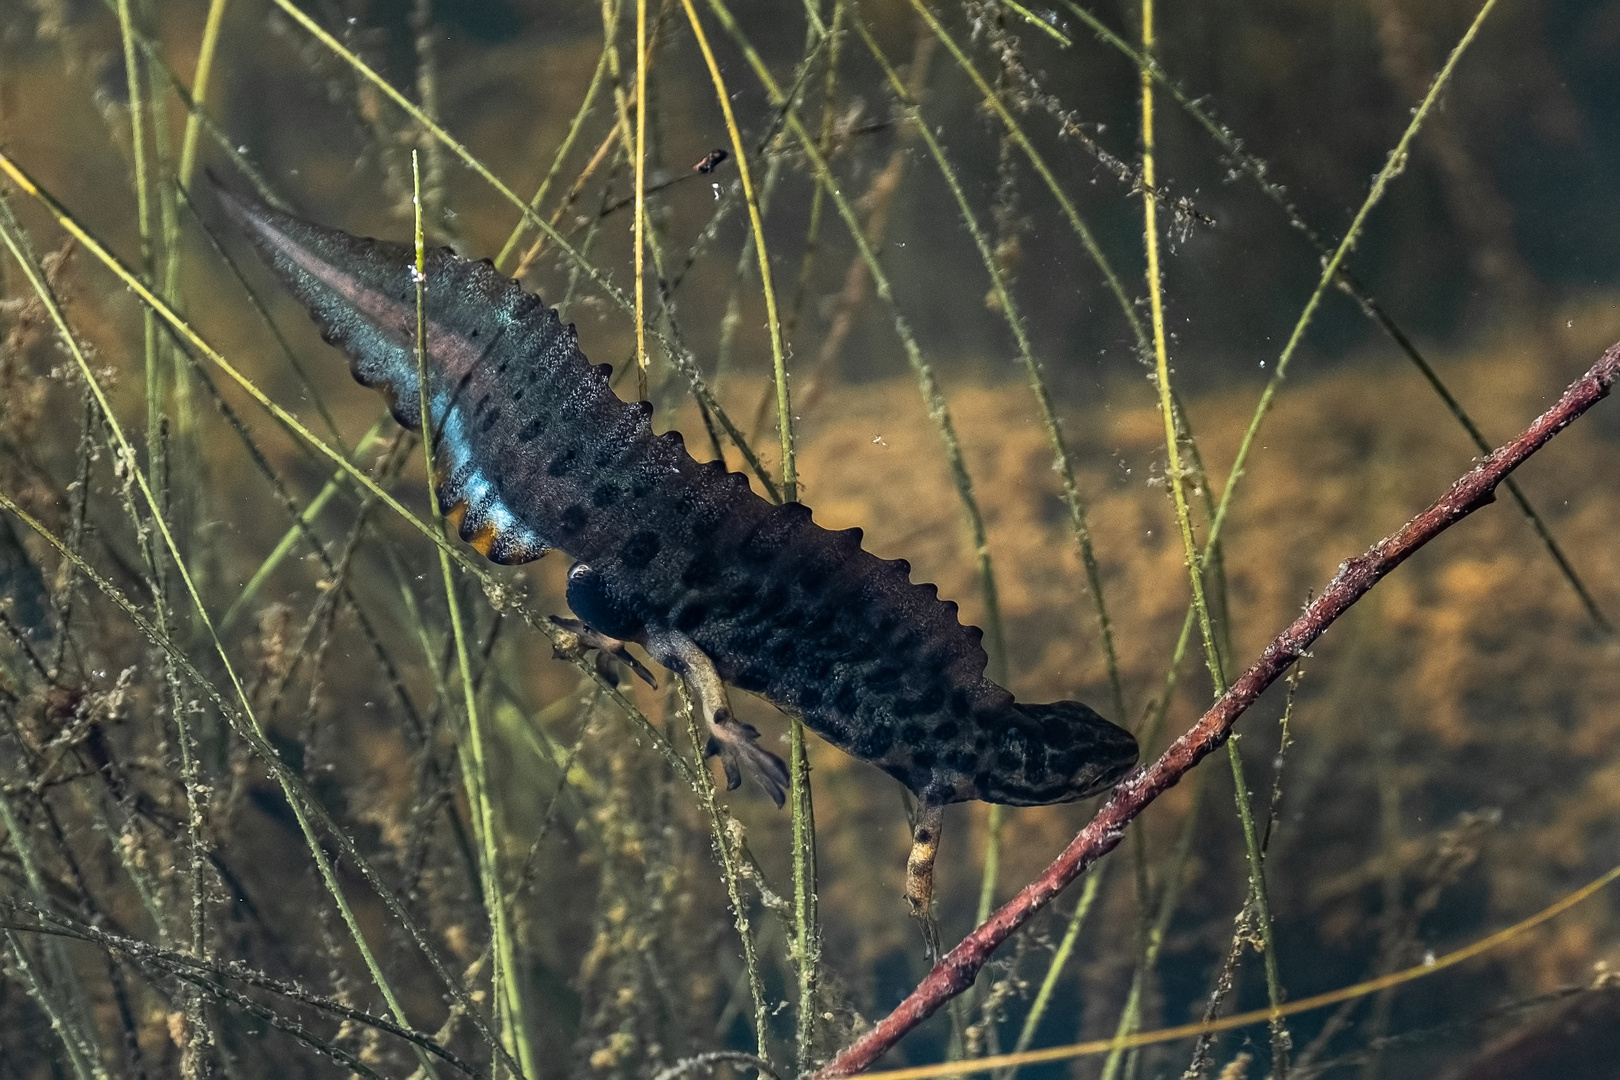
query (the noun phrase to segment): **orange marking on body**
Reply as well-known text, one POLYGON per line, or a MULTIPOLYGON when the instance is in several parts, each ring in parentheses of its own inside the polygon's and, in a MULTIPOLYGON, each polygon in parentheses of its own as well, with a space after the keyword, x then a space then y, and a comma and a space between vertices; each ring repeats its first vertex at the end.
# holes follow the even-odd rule
POLYGON ((498 531, 493 523, 486 523, 468 540, 469 544, 483 556, 488 557, 498 536, 498 531))

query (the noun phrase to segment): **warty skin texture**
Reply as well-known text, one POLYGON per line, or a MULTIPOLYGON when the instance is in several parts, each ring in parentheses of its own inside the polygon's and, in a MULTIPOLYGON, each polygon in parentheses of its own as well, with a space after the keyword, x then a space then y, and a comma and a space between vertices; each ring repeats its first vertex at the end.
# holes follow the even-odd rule
MULTIPOLYGON (((498 563, 523 563, 555 547, 578 561, 569 578, 568 603, 589 629, 588 641, 611 649, 630 639, 694 685, 733 787, 743 763, 754 770, 779 804, 786 775, 779 760, 758 747, 753 729, 732 719, 721 682, 759 694, 836 746, 891 773, 930 807, 972 799, 1015 805, 1041 805, 1083 798, 1111 786, 1136 763, 1135 739, 1079 702, 1021 704, 986 676, 980 629, 960 624, 955 602, 940 599, 933 584, 911 583, 905 560, 884 561, 862 549, 860 529, 823 530, 801 503, 769 504, 721 462, 694 461, 677 432, 652 433, 649 403, 621 401, 609 387, 610 369, 585 360, 573 327, 490 265, 435 248, 426 257, 427 364, 439 503, 466 541, 498 563)), ((286 215, 252 199, 220 191, 224 209, 350 362, 356 379, 385 393, 400 424, 420 431, 414 251, 405 245, 361 238, 286 215)))

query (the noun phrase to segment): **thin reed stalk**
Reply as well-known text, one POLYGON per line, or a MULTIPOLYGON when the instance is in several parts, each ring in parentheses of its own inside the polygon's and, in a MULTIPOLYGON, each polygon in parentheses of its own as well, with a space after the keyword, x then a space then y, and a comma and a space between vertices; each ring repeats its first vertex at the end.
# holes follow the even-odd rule
MULTIPOLYGON (((1204 590, 1204 577, 1189 511, 1171 383, 1164 318, 1156 201, 1152 193, 1156 183, 1153 78, 1145 67, 1140 71, 1144 236, 1156 382, 1166 441, 1167 481, 1171 491, 1201 637, 1215 698, 1220 700, 1228 689, 1204 590)), ((1268 998, 1274 1010, 1282 1003, 1283 993, 1277 966, 1271 916, 1260 850, 1236 736, 1226 746, 1233 777, 1236 806, 1248 864, 1250 898, 1266 969, 1268 998)), ((1286 1075, 1287 1032, 1278 1019, 1272 1028, 1273 1066, 1280 1080, 1286 1075)), ((1145 56, 1154 53, 1154 0, 1141 0, 1142 51, 1145 56)), ((1103 1071, 1104 1080, 1112 1080, 1120 1058, 1113 1053, 1103 1071)), ((1122 1018, 1121 1035, 1129 1034, 1126 1018, 1122 1018)))
MULTIPOLYGON (((463 617, 449 558, 442 546, 437 552, 452 633, 466 719, 467 740, 471 769, 463 768, 475 838, 479 846, 484 903, 490 926, 492 956, 492 992, 501 1022, 503 1046, 520 1062, 522 1075, 535 1075, 536 1067, 523 1004, 524 979, 519 968, 501 881, 497 825, 477 694, 474 685, 463 617)), ((416 345, 418 404, 423 425, 421 443, 428 498, 435 526, 444 529, 444 516, 434 488, 435 436, 428 392, 426 291, 427 285, 421 178, 417 153, 412 154, 415 259, 416 345)), ((424 1058, 423 1068, 432 1070, 424 1058)))
POLYGON ((877 294, 890 309, 893 328, 919 384, 927 412, 940 438, 973 545, 980 586, 986 609, 985 638, 990 655, 1005 655, 1005 637, 998 594, 982 511, 972 491, 972 485, 951 415, 931 366, 927 363, 892 288, 889 277, 868 240, 851 205, 831 173, 828 164, 792 104, 731 13, 724 0, 709 0, 709 7, 736 42, 774 107, 783 111, 789 129, 797 140, 818 182, 825 188, 870 274, 877 294))

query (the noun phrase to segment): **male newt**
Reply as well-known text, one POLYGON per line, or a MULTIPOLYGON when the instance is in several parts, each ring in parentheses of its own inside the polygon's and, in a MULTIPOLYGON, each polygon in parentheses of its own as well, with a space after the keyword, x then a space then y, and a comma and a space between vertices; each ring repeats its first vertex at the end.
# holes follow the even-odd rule
MULTIPOLYGON (((959 623, 956 603, 940 599, 933 584, 911 582, 906 560, 883 560, 863 550, 861 529, 823 530, 802 503, 770 504, 721 461, 698 463, 675 431, 654 435, 649 402, 624 402, 609 388, 609 365, 591 366, 578 348, 575 328, 489 264, 436 248, 425 256, 426 363, 437 500, 464 540, 498 564, 525 563, 556 547, 574 559, 565 594, 582 643, 624 659, 650 679, 624 647, 634 641, 691 687, 731 789, 746 765, 780 807, 789 776, 781 760, 759 745, 756 729, 734 717, 724 684, 756 692, 839 748, 890 773, 920 800, 906 894, 918 914, 927 910, 943 805, 964 800, 1038 806, 1083 798, 1112 786, 1137 762, 1135 738, 1079 702, 1021 703, 987 677, 981 629, 959 623)), ((350 363, 358 382, 382 390, 403 427, 421 430, 414 250, 404 245, 362 238, 297 219, 251 198, 220 191, 224 208, 350 363)))

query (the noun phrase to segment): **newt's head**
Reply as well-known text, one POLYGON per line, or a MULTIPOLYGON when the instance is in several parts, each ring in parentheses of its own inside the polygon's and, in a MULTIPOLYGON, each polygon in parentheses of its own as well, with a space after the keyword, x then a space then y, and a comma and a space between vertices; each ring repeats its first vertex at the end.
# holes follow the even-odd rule
POLYGON ((955 796, 1009 805, 1044 805, 1079 800, 1104 791, 1122 779, 1138 760, 1138 744, 1130 732, 1108 721, 1080 701, 1063 701, 1047 704, 1012 703, 995 724, 985 725, 994 733, 968 791, 955 796))

